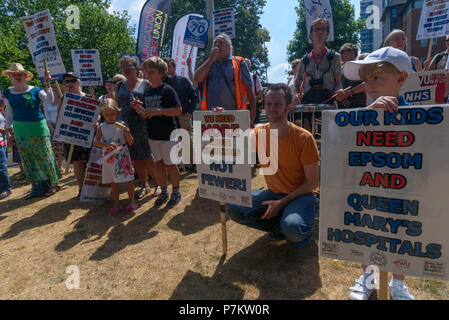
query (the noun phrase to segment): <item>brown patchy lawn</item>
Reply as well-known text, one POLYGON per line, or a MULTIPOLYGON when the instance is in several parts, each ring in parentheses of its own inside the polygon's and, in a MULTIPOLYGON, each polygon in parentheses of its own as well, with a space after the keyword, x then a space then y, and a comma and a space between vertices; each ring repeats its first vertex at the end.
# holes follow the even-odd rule
MULTIPOLYGON (((28 200, 24 199, 30 187, 19 182, 13 190, 13 195, 0 203, 0 299, 283 299, 347 299, 350 287, 361 272, 358 264, 318 257, 317 231, 311 244, 305 248, 298 248, 290 245, 285 241, 270 242, 265 233, 247 228, 228 220, 228 255, 222 258, 221 230, 219 216, 219 205, 215 202, 199 198, 196 194, 196 175, 184 174, 181 185, 183 200, 178 206, 170 210, 153 208, 154 199, 149 196, 145 198, 135 214, 120 213, 117 217, 110 217, 107 213, 111 204, 96 204, 80 203, 74 199, 77 194, 74 178, 72 173, 61 181, 62 190, 52 197, 28 200), (67 290, 65 283, 67 278, 66 267, 76 265, 80 270, 80 290, 67 290)), ((449 287, 447 283, 409 277, 407 283, 411 292, 418 299, 449 299, 449 287)), ((258 176, 253 183, 253 187, 264 187, 263 177, 258 176)), ((10 170, 14 178, 18 172, 15 168, 10 170)), ((125 206, 126 195, 124 191, 121 197, 125 206)))

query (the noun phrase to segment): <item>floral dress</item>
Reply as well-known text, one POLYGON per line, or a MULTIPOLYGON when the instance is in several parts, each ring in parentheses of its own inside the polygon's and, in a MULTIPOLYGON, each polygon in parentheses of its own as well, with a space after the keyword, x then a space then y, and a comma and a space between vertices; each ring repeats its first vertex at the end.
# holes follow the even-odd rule
MULTIPOLYGON (((121 150, 109 158, 103 163, 102 170, 102 184, 117 183, 122 183, 129 182, 134 180, 134 169, 131 162, 128 146, 124 146, 121 150)), ((125 145, 126 141, 123 131, 114 124, 108 124, 105 122, 100 125, 104 143, 114 143, 118 146, 125 145)), ((114 150, 110 148, 103 148, 103 155, 105 156, 109 153, 113 152, 114 150)))

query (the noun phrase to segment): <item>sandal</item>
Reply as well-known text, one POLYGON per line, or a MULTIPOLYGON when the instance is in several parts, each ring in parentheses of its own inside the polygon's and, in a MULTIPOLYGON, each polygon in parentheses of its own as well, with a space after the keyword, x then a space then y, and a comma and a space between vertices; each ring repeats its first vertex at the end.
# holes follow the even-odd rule
POLYGON ((144 187, 142 188, 136 193, 135 198, 138 200, 142 199, 147 193, 147 189, 144 187))
POLYGON ((125 209, 126 212, 131 213, 133 212, 139 207, 138 204, 129 204, 125 209))
POLYGON ((55 187, 51 187, 49 191, 45 194, 45 197, 48 197, 54 194, 62 188, 58 186, 53 186, 55 187))
POLYGON ((120 207, 113 207, 113 208, 109 210, 109 215, 112 216, 116 215, 119 211, 120 209, 120 207))
POLYGON ((161 187, 159 186, 158 185, 155 189, 155 190, 152 196, 155 197, 157 197, 161 195, 162 191, 161 187))

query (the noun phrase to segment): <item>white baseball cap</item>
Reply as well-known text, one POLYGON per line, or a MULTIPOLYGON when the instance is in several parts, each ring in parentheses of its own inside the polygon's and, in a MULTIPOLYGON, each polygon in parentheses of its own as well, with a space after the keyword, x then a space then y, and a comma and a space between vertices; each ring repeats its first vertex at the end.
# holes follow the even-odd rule
POLYGON ((407 74, 412 73, 411 65, 411 61, 408 55, 404 51, 391 47, 384 47, 369 54, 366 58, 362 60, 350 61, 346 62, 343 67, 343 73, 345 77, 349 80, 360 80, 359 70, 361 65, 370 64, 386 61, 392 64, 401 72, 407 72, 407 74))

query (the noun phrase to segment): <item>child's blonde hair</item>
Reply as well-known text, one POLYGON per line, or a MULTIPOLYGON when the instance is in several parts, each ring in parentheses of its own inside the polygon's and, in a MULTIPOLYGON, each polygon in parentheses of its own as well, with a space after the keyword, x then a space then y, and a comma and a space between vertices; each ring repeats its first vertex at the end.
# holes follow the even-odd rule
POLYGON ((159 57, 152 57, 146 60, 145 60, 142 66, 147 72, 149 68, 150 69, 155 69, 163 76, 165 76, 166 75, 168 71, 168 67, 165 61, 163 60, 159 57))
POLYGON ((382 61, 382 62, 373 63, 371 64, 361 65, 359 71, 360 79, 364 81, 366 81, 373 78, 378 75, 385 74, 391 74, 395 75, 401 73, 394 65, 386 61, 382 61))
POLYGON ((105 98, 100 104, 100 109, 102 113, 105 110, 113 110, 119 113, 121 110, 118 106, 117 102, 114 99, 110 98, 105 98))

